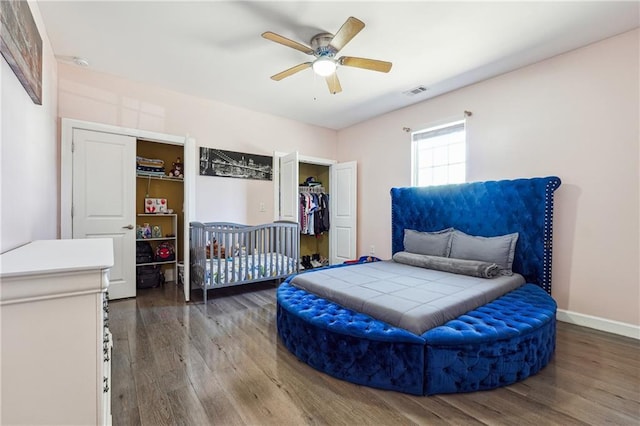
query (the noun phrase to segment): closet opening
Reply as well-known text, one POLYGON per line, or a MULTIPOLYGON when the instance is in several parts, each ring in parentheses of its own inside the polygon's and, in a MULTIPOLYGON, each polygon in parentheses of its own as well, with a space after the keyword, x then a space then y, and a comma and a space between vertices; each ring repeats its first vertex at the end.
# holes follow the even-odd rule
POLYGON ((300 224, 300 266, 306 270, 329 265, 330 253, 329 234, 331 223, 330 218, 329 187, 330 170, 328 166, 310 164, 300 162, 299 167, 299 174, 300 224))
POLYGON ((178 249, 186 244, 183 230, 185 225, 184 208, 184 151, 183 146, 138 139, 136 145, 136 288, 138 289, 157 287, 165 283, 184 284, 179 276, 179 270, 183 270, 184 260, 183 250, 178 249))
POLYGON ((333 265, 356 259, 357 235, 357 163, 353 161, 341 163, 331 160, 312 157, 301 156, 296 152, 288 153, 274 152, 274 205, 276 206, 274 220, 289 221, 301 223, 301 186, 309 177, 321 183, 328 200, 329 222, 329 230, 321 235, 309 238, 301 234, 301 255, 306 257, 300 261, 307 264, 306 256, 314 256, 322 262, 322 257, 328 258, 328 264, 333 265))

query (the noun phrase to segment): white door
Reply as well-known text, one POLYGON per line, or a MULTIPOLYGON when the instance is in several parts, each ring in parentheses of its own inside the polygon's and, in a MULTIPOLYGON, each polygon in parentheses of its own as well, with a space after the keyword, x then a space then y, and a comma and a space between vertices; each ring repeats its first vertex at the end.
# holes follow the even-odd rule
POLYGON ((298 222, 299 210, 299 196, 298 192, 299 182, 299 163, 298 152, 294 152, 280 158, 279 212, 279 220, 284 220, 294 222, 298 222))
POLYGON ((182 231, 184 236, 183 255, 183 290, 186 303, 190 300, 190 227, 190 222, 195 220, 195 189, 194 180, 198 166, 198 162, 194 139, 185 136, 184 151, 184 168, 185 166, 184 181, 183 230, 182 231))
POLYGON ((357 162, 340 163, 330 166, 330 260, 331 264, 343 263, 344 261, 356 259, 357 225, 357 162))
POLYGON ((136 141, 135 137, 77 129, 73 129, 72 188, 72 238, 100 238, 109 237, 113 239, 114 253, 114 266, 110 271, 109 297, 113 299, 132 297, 136 296, 135 267, 135 199, 136 141))

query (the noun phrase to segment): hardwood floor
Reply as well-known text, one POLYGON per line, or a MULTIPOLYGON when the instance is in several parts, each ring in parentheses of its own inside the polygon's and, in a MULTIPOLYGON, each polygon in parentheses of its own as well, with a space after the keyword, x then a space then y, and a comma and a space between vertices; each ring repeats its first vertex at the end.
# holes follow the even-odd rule
POLYGON ((299 361, 284 348, 277 338, 275 322, 275 284, 245 286, 209 292, 209 305, 203 306, 199 290, 191 295, 197 299, 188 305, 183 302, 182 289, 169 282, 162 288, 138 291, 138 298, 110 302, 110 327, 114 337, 112 376, 112 408, 114 425, 303 425, 307 424, 354 425, 454 424, 555 425, 640 425, 640 341, 563 323, 558 324, 557 348, 553 361, 537 375, 505 388, 474 393, 420 397, 367 388, 338 380, 317 371, 299 361))

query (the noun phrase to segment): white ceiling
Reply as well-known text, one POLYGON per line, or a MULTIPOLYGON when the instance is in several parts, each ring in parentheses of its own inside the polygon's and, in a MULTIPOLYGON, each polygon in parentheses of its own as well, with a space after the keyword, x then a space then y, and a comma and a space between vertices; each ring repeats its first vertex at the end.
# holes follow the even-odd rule
POLYGON ((264 2, 260 1, 142 1, 72 1, 64 2, 41 0, 38 4, 55 54, 62 61, 73 56, 87 58, 91 69, 165 87, 169 89, 329 128, 339 129, 397 109, 638 27, 640 23, 640 1, 618 2, 499 2, 357 1, 353 2, 305 1, 264 2), (271 31, 308 45, 312 36, 321 32, 335 33, 349 16, 359 17, 367 26, 338 54, 391 61, 394 68, 387 74, 347 67, 337 69, 344 92, 331 96, 324 81, 308 69, 278 82, 271 80, 270 76, 312 58, 303 53, 261 38, 263 31, 271 31), (428 87, 426 92, 411 97, 402 93, 421 85, 428 87))

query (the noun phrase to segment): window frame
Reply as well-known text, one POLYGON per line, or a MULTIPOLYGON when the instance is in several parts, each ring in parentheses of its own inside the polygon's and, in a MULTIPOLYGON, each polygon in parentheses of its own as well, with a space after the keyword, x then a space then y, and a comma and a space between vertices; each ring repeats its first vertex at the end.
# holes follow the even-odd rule
POLYGON ((419 130, 411 132, 411 187, 426 186, 433 186, 466 182, 467 174, 467 139, 466 134, 467 128, 465 119, 451 119, 423 127, 419 130), (430 139, 437 145, 426 149, 436 150, 436 148, 447 147, 447 161, 433 164, 427 167, 421 167, 420 144, 430 139), (450 162, 449 156, 451 147, 461 142, 448 142, 444 143, 439 139, 445 136, 460 132, 464 134, 462 143, 464 156, 463 161, 458 161, 450 162), (427 169, 432 171, 441 168, 445 168, 447 173, 447 177, 446 181, 438 180, 435 184, 432 177, 431 182, 425 185, 420 185, 420 171, 427 169), (451 180, 450 171, 450 167, 463 164, 462 180, 451 180), (424 135, 421 137, 415 137, 419 135, 424 135))

